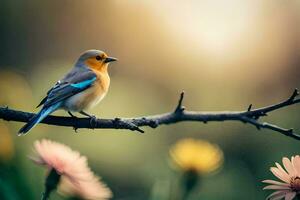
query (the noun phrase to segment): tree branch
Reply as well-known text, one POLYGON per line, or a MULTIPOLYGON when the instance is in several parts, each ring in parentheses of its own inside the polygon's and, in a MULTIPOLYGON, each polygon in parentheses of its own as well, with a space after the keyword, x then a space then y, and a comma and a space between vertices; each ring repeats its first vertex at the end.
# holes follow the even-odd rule
MULTIPOLYGON (((285 129, 275 125, 265 122, 259 122, 258 120, 262 117, 267 116, 268 113, 300 102, 300 98, 295 98, 300 94, 296 88, 292 94, 288 99, 273 105, 255 109, 252 109, 252 104, 244 111, 234 111, 212 112, 205 112, 189 111, 183 106, 184 92, 181 93, 176 109, 172 112, 149 116, 133 118, 98 119, 94 118, 80 118, 56 116, 47 116, 41 123, 52 125, 61 126, 72 127, 76 130, 80 128, 97 129, 124 129, 141 132, 141 133, 145 132, 139 127, 146 126, 155 128, 161 125, 166 125, 184 121, 194 121, 206 123, 210 121, 239 121, 253 125, 258 129, 269 129, 290 137, 300 140, 300 135, 296 134, 292 129, 285 129)), ((11 109, 7 107, 0 107, 0 119, 8 121, 28 122, 34 115, 33 113, 24 112, 11 109)))

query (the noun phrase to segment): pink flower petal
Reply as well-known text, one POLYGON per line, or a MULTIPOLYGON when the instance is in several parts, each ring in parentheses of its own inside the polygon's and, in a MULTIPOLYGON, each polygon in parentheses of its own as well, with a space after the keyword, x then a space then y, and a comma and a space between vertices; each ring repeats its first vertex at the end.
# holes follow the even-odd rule
POLYGON ((273 193, 269 195, 266 199, 271 199, 279 195, 286 194, 286 192, 281 190, 279 191, 273 192, 273 193))
POLYGON ((290 160, 286 157, 285 156, 282 160, 283 164, 289 175, 290 176, 294 176, 296 175, 296 171, 295 171, 293 166, 290 160))
POLYGON ((287 193, 283 192, 284 193, 278 193, 278 194, 273 196, 273 197, 270 198, 270 200, 279 200, 285 198, 285 197, 287 193))
POLYGON ((284 183, 272 180, 266 180, 262 181, 264 183, 268 183, 274 185, 286 186, 290 186, 289 185, 288 183, 284 183))
POLYGON ((293 161, 293 164, 294 168, 297 173, 297 176, 300 176, 300 158, 298 154, 297 157, 296 155, 293 161))
POLYGON ((277 168, 281 171, 281 173, 290 178, 290 177, 286 170, 284 169, 283 168, 280 164, 276 162, 277 163, 275 163, 277 168))
POLYGON ((266 186, 262 189, 264 190, 268 189, 273 190, 290 190, 290 187, 288 186, 274 185, 270 185, 266 186))
POLYGON ((290 182, 290 178, 287 173, 275 167, 271 167, 270 169, 271 171, 276 177, 285 182, 288 183, 290 182))
POLYGON ((66 184, 65 189, 68 194, 72 196, 76 196, 91 200, 102 199, 102 200, 111 198, 112 194, 109 188, 99 180, 99 178, 92 172, 87 163, 87 158, 76 151, 74 151, 69 147, 63 144, 62 144, 48 140, 41 140, 34 143, 35 150, 38 156, 32 160, 38 164, 44 164, 47 169, 53 169, 61 175, 60 186, 64 181, 66 184))
POLYGON ((285 200, 291 200, 296 196, 296 192, 289 192, 291 193, 287 193, 285 197, 285 200))

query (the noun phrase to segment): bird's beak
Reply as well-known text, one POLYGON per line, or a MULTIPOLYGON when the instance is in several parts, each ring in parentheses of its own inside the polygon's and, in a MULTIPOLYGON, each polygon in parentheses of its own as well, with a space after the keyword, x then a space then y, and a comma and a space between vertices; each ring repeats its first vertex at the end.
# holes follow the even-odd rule
POLYGON ((117 58, 111 57, 107 57, 106 59, 105 57, 104 63, 108 63, 113 62, 119 60, 117 58))

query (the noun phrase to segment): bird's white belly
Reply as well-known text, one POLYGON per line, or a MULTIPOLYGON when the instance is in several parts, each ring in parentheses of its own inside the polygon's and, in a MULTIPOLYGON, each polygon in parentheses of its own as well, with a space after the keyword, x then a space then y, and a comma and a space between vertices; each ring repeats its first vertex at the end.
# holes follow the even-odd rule
POLYGON ((88 109, 95 106, 97 104, 105 97, 106 93, 107 92, 96 92, 94 88, 92 87, 71 97, 66 100, 63 107, 64 107, 64 109, 69 111, 78 112, 88 109))

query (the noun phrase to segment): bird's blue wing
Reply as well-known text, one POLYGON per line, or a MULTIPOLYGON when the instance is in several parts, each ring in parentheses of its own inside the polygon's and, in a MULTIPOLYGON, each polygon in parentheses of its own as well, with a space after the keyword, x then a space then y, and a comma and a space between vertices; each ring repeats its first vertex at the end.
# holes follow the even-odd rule
POLYGON ((96 74, 92 71, 88 69, 79 69, 73 68, 73 70, 67 74, 64 78, 56 83, 54 87, 49 90, 46 97, 41 101, 40 105, 44 105, 40 112, 37 114, 26 124, 19 130, 19 135, 25 134, 32 128, 50 114, 59 108, 62 104, 65 99, 74 95, 88 88, 95 82, 97 78, 96 74))
POLYGON ((59 86, 61 82, 62 81, 58 81, 47 93, 47 94, 41 101, 36 108, 40 107, 42 105, 47 101, 48 96, 52 90, 58 87, 59 87, 59 86))
POLYGON ((47 96, 41 101, 40 105, 44 104, 44 107, 48 107, 53 105, 66 99, 78 93, 79 93, 88 88, 96 81, 97 77, 95 73, 93 71, 89 70, 84 70, 86 71, 78 71, 72 72, 72 71, 63 79, 57 82, 55 86, 51 89, 48 91, 47 96))

